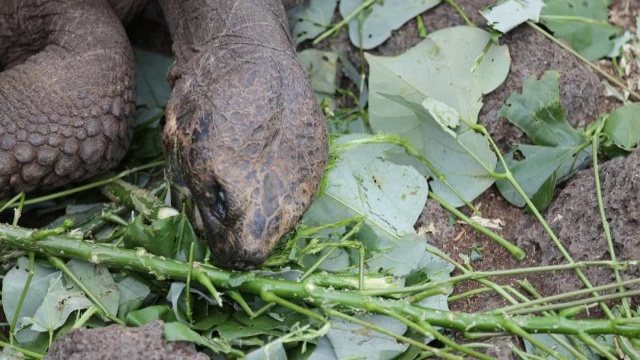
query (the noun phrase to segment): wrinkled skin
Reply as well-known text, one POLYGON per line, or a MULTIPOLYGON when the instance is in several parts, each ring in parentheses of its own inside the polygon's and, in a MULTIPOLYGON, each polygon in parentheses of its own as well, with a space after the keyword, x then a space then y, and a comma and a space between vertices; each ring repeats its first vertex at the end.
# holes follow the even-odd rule
MULTIPOLYGON (((176 186, 174 193, 181 203, 192 195, 197 207, 190 210, 198 231, 207 240, 216 263, 227 268, 251 268, 263 262, 279 238, 293 227, 310 204, 321 180, 327 157, 326 126, 304 73, 296 60, 281 0, 198 0, 176 1, 160 1, 171 33, 176 62, 169 76, 174 89, 167 107, 163 138, 170 176, 176 186)), ((131 117, 135 109, 133 65, 131 51, 120 22, 142 7, 143 0, 113 1, 115 10, 102 0, 23 0, 18 7, 13 0, 0 0, 0 63, 5 69, 0 75, 0 195, 40 188, 52 188, 87 178, 113 167, 122 158, 131 139, 131 117)))

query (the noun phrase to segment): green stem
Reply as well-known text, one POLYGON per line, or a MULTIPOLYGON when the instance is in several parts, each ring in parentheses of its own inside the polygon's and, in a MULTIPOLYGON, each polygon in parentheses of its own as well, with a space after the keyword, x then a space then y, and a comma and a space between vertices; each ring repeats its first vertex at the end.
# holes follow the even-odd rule
POLYGON ((467 17, 465 13, 455 1, 451 0, 445 0, 446 4, 447 3, 455 9, 461 16, 467 25, 467 26, 471 27, 475 27, 475 24, 467 17))
POLYGON ((114 314, 109 311, 99 298, 96 297, 93 293, 68 267, 61 259, 55 256, 50 255, 49 260, 55 267, 63 272, 67 277, 70 280, 92 301, 95 306, 99 308, 105 317, 122 326, 126 326, 125 322, 120 319, 114 314))
POLYGON ((28 291, 32 280, 34 275, 35 258, 35 254, 32 250, 29 253, 29 270, 26 282, 21 294, 18 304, 16 308, 16 312, 11 322, 9 334, 10 336, 10 343, 13 344, 14 342, 14 331, 22 308, 28 291))
MULTIPOLYGON (((364 290, 362 293, 374 296, 381 296, 406 293, 413 293, 422 291, 426 291, 450 284, 455 284, 470 280, 478 280, 493 277, 509 276, 538 273, 543 272, 552 272, 566 270, 572 270, 583 267, 592 266, 606 266, 610 267, 623 266, 628 263, 624 262, 613 263, 610 261, 596 261, 594 262, 581 262, 570 264, 553 265, 547 266, 488 271, 482 271, 468 272, 464 274, 446 279, 431 282, 424 284, 399 288, 364 290)), ((639 280, 629 280, 629 283, 635 283, 639 280)), ((590 289, 586 289, 581 291, 591 291, 590 289)), ((612 287, 617 285, 607 285, 612 287)))
POLYGON ((528 340, 532 344, 545 352, 549 355, 557 359, 566 359, 566 358, 553 349, 547 346, 540 341, 530 333, 526 331, 519 326, 514 323, 505 323, 505 329, 511 333, 518 335, 524 339, 528 340))
POLYGON ((320 321, 324 323, 328 323, 328 319, 308 309, 302 307, 290 301, 284 299, 278 296, 270 291, 262 291, 260 294, 261 298, 267 302, 274 303, 288 308, 301 314, 306 316, 320 321))
MULTIPOLYGON (((510 183, 525 202, 531 211, 547 233, 557 248, 569 264, 574 264, 576 263, 559 240, 549 225, 514 177, 497 146, 483 125, 473 124, 471 128, 483 134, 489 141, 503 166, 505 172, 501 174, 491 171, 491 176, 506 179, 510 183)), ((580 268, 575 268, 575 272, 584 285, 588 288, 593 288, 592 284, 584 274, 580 268)), ((614 315, 613 314, 606 304, 601 302, 599 304, 609 319, 613 319, 614 315)), ((592 292, 593 296, 599 296, 598 292, 592 292)))
MULTIPOLYGON (((598 154, 600 132, 606 121, 603 121, 601 125, 591 137, 592 143, 592 153, 595 183, 596 187, 596 192, 599 211, 607 243, 609 253, 612 261, 616 261, 616 255, 613 242, 609 224, 605 211, 601 185, 599 173, 598 154)), ((627 298, 622 298, 622 307, 627 317, 631 318, 631 313, 629 304, 627 298)), ((620 284, 622 281, 619 269, 613 268, 614 274, 617 283, 620 284)), ((625 292, 624 286, 620 286, 619 290, 620 294, 625 292)))
POLYGON ((16 346, 5 342, 4 341, 0 341, 0 348, 9 348, 17 352, 19 352, 25 355, 35 359, 42 359, 45 355, 41 354, 22 348, 16 346))
MULTIPOLYGON (((409 304, 405 301, 387 299, 365 295, 353 290, 343 291, 319 282, 313 282, 316 278, 312 277, 303 282, 296 282, 259 276, 252 277, 239 284, 233 281, 233 273, 215 268, 204 264, 196 263, 194 269, 198 268, 214 284, 218 287, 265 296, 266 292, 290 302, 304 302, 323 308, 333 305, 376 312, 380 308, 405 316, 417 322, 425 321, 434 326, 440 326, 467 333, 474 332, 495 332, 505 330, 505 323, 517 323, 520 328, 527 332, 544 333, 575 334, 582 332, 589 334, 615 334, 633 338, 640 336, 640 327, 630 319, 600 320, 574 320, 555 316, 547 317, 522 316, 516 317, 504 314, 469 314, 431 309, 409 304)), ((126 268, 164 278, 169 278, 184 281, 189 274, 188 264, 155 256, 143 251, 123 249, 77 240, 63 236, 54 236, 35 242, 29 240, 32 231, 18 227, 0 224, 0 240, 5 244, 54 256, 62 255, 118 268, 126 268)))
POLYGON ((367 8, 373 5, 378 0, 367 0, 360 5, 351 13, 346 17, 318 36, 312 43, 314 46, 322 41, 327 38, 334 35, 336 33, 343 27, 349 23, 353 18, 357 16, 363 11, 367 8))
MULTIPOLYGON (((158 161, 123 171, 115 176, 109 178, 73 188, 68 190, 58 192, 24 201, 24 205, 30 205, 55 199, 67 196, 106 185, 116 180, 121 179, 136 172, 164 165, 164 161, 158 161)), ((8 207, 16 207, 16 204, 12 204, 8 207)))
POLYGON ((585 344, 596 350, 599 354, 605 357, 610 360, 614 360, 618 359, 618 357, 612 354, 599 343, 592 338, 593 337, 588 336, 585 334, 578 334, 578 338, 585 344))
POLYGON ((445 209, 455 216, 459 218, 478 232, 488 237, 507 250, 516 260, 522 260, 526 255, 523 249, 511 243, 502 237, 477 223, 460 211, 455 208, 431 191, 429 191, 429 197, 436 201, 445 209))
MULTIPOLYGON (((551 304, 535 307, 517 310, 509 311, 510 314, 518 315, 527 314, 544 311, 569 308, 578 306, 583 305, 593 304, 595 302, 603 302, 628 297, 640 296, 640 290, 633 290, 622 294, 618 293, 609 294, 605 295, 600 295, 596 297, 591 297, 558 304, 551 304)), ((588 289, 592 291, 593 293, 593 289, 588 289)))
POLYGON ((502 313, 509 313, 542 304, 550 303, 555 301, 564 299, 569 296, 573 297, 577 297, 591 293, 593 290, 604 291, 621 286, 626 286, 640 283, 640 278, 630 280, 619 283, 608 284, 596 287, 592 289, 582 289, 568 293, 559 294, 547 297, 543 297, 531 300, 526 303, 517 304, 508 306, 493 310, 491 312, 502 313))
POLYGON ((156 197, 150 194, 148 190, 142 189, 120 179, 116 179, 104 186, 102 189, 103 194, 113 201, 120 202, 125 206, 129 208, 134 209, 143 215, 147 219, 161 219, 180 214, 177 210, 171 207, 166 205, 156 197))
MULTIPOLYGON (((365 327, 403 342, 423 350, 428 351, 442 358, 449 359, 461 360, 464 358, 443 352, 439 349, 426 345, 412 339, 386 330, 376 325, 331 309, 325 309, 323 310, 327 315, 339 318, 365 327)), ((406 322, 408 319, 400 318, 399 320, 406 322)))

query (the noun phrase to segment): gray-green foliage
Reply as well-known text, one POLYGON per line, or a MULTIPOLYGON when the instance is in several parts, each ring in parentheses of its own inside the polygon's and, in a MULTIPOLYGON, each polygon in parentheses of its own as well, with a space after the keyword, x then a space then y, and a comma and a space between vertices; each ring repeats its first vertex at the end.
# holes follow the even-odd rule
POLYGON ((544 4, 543 0, 508 0, 484 9, 480 12, 487 20, 488 24, 494 29, 504 33, 509 31, 526 21, 530 20, 537 22, 544 4))
POLYGON ((620 107, 611 112, 603 128, 603 133, 607 134, 612 145, 614 145, 626 151, 633 151, 637 146, 640 141, 640 103, 631 103, 620 107))
MULTIPOLYGON (((505 157, 507 165, 515 178, 530 199, 536 196, 539 200, 537 206, 541 211, 549 205, 556 184, 566 179, 577 170, 585 166, 590 159, 589 141, 584 131, 574 129, 567 121, 560 102, 559 87, 559 72, 547 71, 539 81, 533 77, 528 78, 524 84, 522 94, 515 93, 510 96, 498 114, 505 118, 525 132, 534 145, 517 144, 505 157)), ((518 206, 524 206, 525 202, 506 179, 499 179, 496 184, 502 195, 511 203, 518 206)), ((500 164, 498 172, 505 171, 500 164)))
MULTIPOLYGON (((16 339, 21 342, 28 343, 36 339, 38 333, 53 331, 63 326, 73 312, 91 307, 93 303, 76 284, 60 271, 50 267, 36 260, 33 270, 33 276, 29 289, 21 306, 15 331, 16 339)), ((110 313, 117 314, 121 307, 131 310, 136 310, 149 293, 149 288, 137 280, 127 277, 121 278, 116 282, 107 267, 71 259, 66 265, 92 294, 98 298, 110 313)), ((3 277, 2 290, 3 308, 6 318, 12 321, 17 312, 24 286, 27 281, 29 266, 29 260, 23 256, 12 269, 3 277)))
POLYGON ((381 44, 391 36, 391 31, 399 28, 409 20, 427 10, 439 4, 441 0, 386 0, 382 2, 373 2, 369 0, 341 0, 339 6, 339 10, 344 19, 365 3, 372 3, 374 4, 363 13, 364 17, 361 23, 357 15, 349 24, 349 36, 351 41, 354 46, 365 49, 371 49, 381 44))
POLYGON ((551 30, 555 36, 570 43, 574 49, 590 61, 596 60, 609 54, 614 45, 614 37, 620 33, 620 29, 608 23, 608 10, 611 0, 546 0, 542 11, 541 22, 551 30))
MULTIPOLYGON (((327 176, 327 184, 320 197, 316 199, 302 221, 309 226, 335 223, 343 219, 366 216, 366 226, 359 234, 360 239, 372 256, 367 262, 370 269, 390 271, 394 276, 405 277, 417 267, 426 246, 426 238, 417 236, 413 227, 425 204, 427 197, 428 186, 424 178, 412 167, 395 164, 386 159, 386 154, 393 146, 385 143, 369 145, 357 145, 339 154, 327 176)), ((366 135, 340 136, 335 145, 348 144, 349 140, 363 139, 366 135)))
POLYGON ((508 72, 510 61, 507 48, 491 44, 491 35, 483 30, 467 27, 455 27, 437 31, 408 51, 396 57, 385 57, 365 55, 370 67, 370 124, 374 131, 397 134, 407 139, 432 165, 442 178, 416 162, 412 162, 422 173, 432 176, 431 186, 435 192, 449 203, 458 206, 472 200, 492 184, 494 180, 489 174, 496 166, 496 157, 489 147, 488 139, 469 129, 469 124, 476 124, 482 103, 481 96, 492 91, 504 81, 508 72), (445 184, 444 179, 453 187, 454 192, 445 184))
POLYGON ((315 38, 321 33, 330 25, 335 10, 337 6, 338 0, 324 0, 320 1, 311 1, 303 2, 288 12, 288 21, 293 41, 296 46, 306 40, 315 38))

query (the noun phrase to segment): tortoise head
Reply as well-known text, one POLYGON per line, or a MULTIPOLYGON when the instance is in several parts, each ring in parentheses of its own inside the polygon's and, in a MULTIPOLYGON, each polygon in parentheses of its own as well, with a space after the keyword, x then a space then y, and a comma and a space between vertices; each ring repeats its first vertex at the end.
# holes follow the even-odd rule
POLYGON ((237 269, 251 268, 263 263, 279 239, 294 227, 309 206, 323 175, 327 154, 327 138, 325 121, 318 109, 311 91, 291 106, 282 90, 261 68, 262 74, 248 73, 246 68, 236 83, 219 86, 225 92, 211 88, 205 97, 192 96, 197 93, 185 78, 176 83, 166 114, 167 118, 163 138, 171 176, 187 189, 197 207, 192 216, 197 232, 205 238, 212 252, 212 261, 223 267, 237 269), (308 109, 297 109, 304 105, 308 109))

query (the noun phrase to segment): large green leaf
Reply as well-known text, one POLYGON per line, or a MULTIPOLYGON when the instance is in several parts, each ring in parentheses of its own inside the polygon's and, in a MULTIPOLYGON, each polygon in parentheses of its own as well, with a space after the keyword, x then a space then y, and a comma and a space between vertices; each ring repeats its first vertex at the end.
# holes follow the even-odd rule
POLYGON ((445 104, 429 98, 419 104, 407 101, 399 96, 395 95, 387 97, 413 111, 417 118, 421 122, 420 131, 408 131, 403 135, 413 144, 423 144, 420 148, 422 154, 439 173, 444 175, 444 179, 417 161, 410 162, 417 168, 433 177, 431 184, 432 190, 447 202, 454 206, 460 206, 464 204, 464 199, 470 201, 489 187, 495 180, 490 176, 487 169, 493 170, 496 165, 496 157, 490 148, 488 140, 482 135, 468 129, 458 134, 455 130, 461 128, 457 125, 459 116, 454 109, 445 104))
POLYGON ((319 104, 324 98, 329 98, 333 109, 335 102, 334 98, 337 88, 336 79, 337 77, 338 53, 330 51, 323 51, 315 49, 307 49, 298 53, 298 60, 309 78, 315 95, 319 104))
MULTIPOLYGON (((398 29, 405 23, 419 14, 439 4, 441 0, 387 0, 375 3, 364 19, 360 27, 359 18, 357 15, 349 24, 349 37, 354 46, 366 49, 371 49, 381 44, 390 37, 392 30, 398 29), (362 36, 359 35, 362 30, 362 36)), ((342 17, 345 18, 351 14, 367 0, 342 0, 339 7, 342 17)))
POLYGON ((152 118, 156 117, 164 112, 164 107, 168 101, 171 93, 171 89, 167 80, 168 73, 169 69, 173 63, 173 59, 165 56, 160 55, 136 48, 134 54, 136 65, 136 93, 138 112, 136 118, 138 123, 142 123, 147 121, 152 118))
POLYGON ((443 29, 430 34, 427 38, 403 54, 395 57, 384 57, 364 54, 370 66, 370 121, 376 129, 391 132, 398 122, 410 121, 419 124, 410 110, 386 98, 381 94, 398 95, 409 101, 420 103, 426 98, 432 98, 455 108, 464 122, 476 123, 482 103, 481 97, 497 88, 506 78, 510 64, 510 56, 506 46, 490 45, 491 35, 484 30, 462 26, 443 29))
MULTIPOLYGON (((371 268, 387 270, 399 277, 407 276, 418 264, 426 245, 426 239, 422 236, 418 237, 413 227, 426 202, 428 187, 424 177, 412 167, 395 164, 385 160, 385 153, 394 146, 387 144, 376 144, 372 145, 358 145, 342 153, 331 168, 326 180, 327 185, 321 196, 317 198, 305 215, 304 224, 314 226, 334 223, 343 219, 366 216, 366 227, 359 234, 362 241, 367 241, 372 252, 369 264, 371 268)), ((338 139, 336 144, 343 144, 351 140, 364 139, 366 135, 347 135, 338 139)))
POLYGON ((22 257, 17 260, 15 267, 9 270, 2 280, 2 305, 6 319, 12 323, 20 305, 19 320, 16 325, 15 334, 18 341, 25 342, 34 338, 38 334, 30 329, 24 319, 33 316, 41 305, 49 289, 49 283, 56 281, 61 277, 61 272, 52 267, 44 266, 44 264, 37 261, 34 263, 33 276, 26 294, 21 304, 21 298, 24 287, 26 285, 29 274, 29 259, 26 257, 22 257))
MULTIPOLYGON (((482 103, 481 96, 492 91, 503 82, 507 75, 510 63, 509 53, 506 47, 491 44, 491 35, 483 30, 467 27, 453 27, 434 32, 426 39, 402 55, 395 57, 382 57, 365 54, 370 67, 370 123, 374 131, 397 134, 406 138, 467 201, 473 200, 494 182, 487 172, 495 167, 495 155, 490 151, 487 139, 471 131, 464 123, 476 123, 482 103), (446 113, 455 113, 462 124, 456 127, 456 123, 440 109, 451 108, 446 113)), ((459 197, 439 180, 435 178, 432 182, 433 191, 456 207, 464 203, 459 197)), ((417 166, 424 173, 434 176, 422 166, 417 166)))
POLYGON ((603 57, 610 53, 614 45, 615 36, 620 33, 620 29, 609 24, 608 19, 608 10, 611 0, 545 0, 545 6, 542 11, 541 22, 550 29, 556 37, 563 39, 569 42, 574 49, 589 60, 593 61, 603 57))

